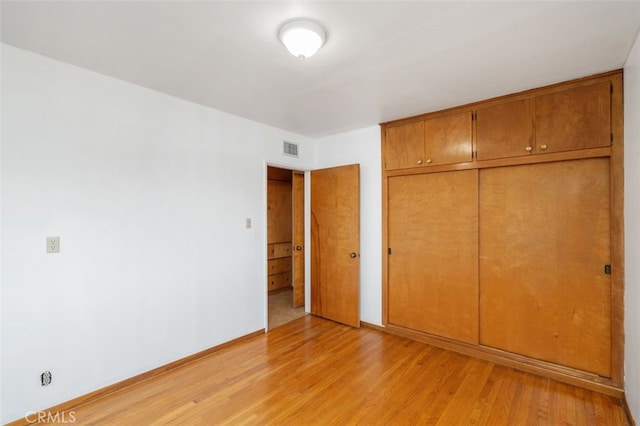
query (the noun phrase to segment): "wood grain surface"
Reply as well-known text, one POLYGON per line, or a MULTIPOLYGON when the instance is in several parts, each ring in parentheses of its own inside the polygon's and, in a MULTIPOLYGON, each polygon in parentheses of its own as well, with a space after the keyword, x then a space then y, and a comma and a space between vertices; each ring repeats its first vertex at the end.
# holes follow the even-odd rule
POLYGON ((407 327, 433 334, 471 343, 478 343, 478 170, 451 172, 395 177, 389 179, 389 245, 392 253, 388 255, 389 263, 389 323, 407 327))
POLYGON ((611 377, 611 282, 603 267, 610 262, 610 188, 609 159, 601 158, 481 170, 480 178, 480 344, 599 374, 604 377, 611 377))
POLYGON ((311 171, 311 313, 359 328, 360 318, 360 266, 359 257, 360 253, 359 164, 311 171))

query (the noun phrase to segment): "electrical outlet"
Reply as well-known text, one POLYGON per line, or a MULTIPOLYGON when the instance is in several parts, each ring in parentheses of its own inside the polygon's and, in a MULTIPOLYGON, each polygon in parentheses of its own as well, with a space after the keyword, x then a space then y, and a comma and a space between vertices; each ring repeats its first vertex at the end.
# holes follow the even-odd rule
POLYGON ((41 375, 40 377, 42 386, 48 386, 52 381, 52 375, 50 371, 44 371, 41 375))
POLYGON ((57 236, 46 237, 46 253, 59 253, 60 251, 60 238, 61 237, 57 236))
POLYGON ((252 227, 252 222, 251 218, 246 218, 245 223, 245 228, 247 229, 251 229, 252 227))

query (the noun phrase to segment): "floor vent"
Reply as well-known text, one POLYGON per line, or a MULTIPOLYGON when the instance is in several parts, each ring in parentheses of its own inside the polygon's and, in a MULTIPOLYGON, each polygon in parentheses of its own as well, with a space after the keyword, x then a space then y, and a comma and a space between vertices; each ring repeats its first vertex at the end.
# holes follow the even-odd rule
POLYGON ((283 142, 283 154, 289 156, 298 157, 298 145, 290 142, 284 141, 283 142))

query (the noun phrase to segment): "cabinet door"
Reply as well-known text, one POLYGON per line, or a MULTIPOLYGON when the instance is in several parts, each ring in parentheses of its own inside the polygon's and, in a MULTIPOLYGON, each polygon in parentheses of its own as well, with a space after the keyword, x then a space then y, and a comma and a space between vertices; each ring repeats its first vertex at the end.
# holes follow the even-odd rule
POLYGON ((472 161, 472 114, 470 110, 457 114, 425 120, 424 125, 425 154, 426 158, 425 162, 427 166, 432 165, 438 165, 472 161))
POLYGON ((611 103, 610 82, 606 81, 600 83, 571 89, 543 96, 536 97, 536 153, 565 151, 598 147, 611 146, 611 129, 610 125, 611 103))
POLYGON ((389 178, 388 228, 390 252, 388 266, 388 307, 389 323, 470 343, 478 343, 477 235, 478 230, 477 197, 478 170, 427 174, 389 178))
POLYGON ((385 147, 385 166, 387 170, 400 169, 423 166, 424 154, 424 121, 386 128, 385 147))
POLYGON ((534 99, 526 99, 509 102, 488 107, 477 110, 476 127, 476 140, 477 160, 483 160, 505 158, 530 155, 534 148, 535 139, 534 126, 534 99))
POLYGON ((610 257, 610 190, 608 157, 572 161, 487 169, 480 171, 480 265, 480 344, 563 365, 609 377, 611 372, 611 296, 610 275, 605 275, 604 268, 610 257))

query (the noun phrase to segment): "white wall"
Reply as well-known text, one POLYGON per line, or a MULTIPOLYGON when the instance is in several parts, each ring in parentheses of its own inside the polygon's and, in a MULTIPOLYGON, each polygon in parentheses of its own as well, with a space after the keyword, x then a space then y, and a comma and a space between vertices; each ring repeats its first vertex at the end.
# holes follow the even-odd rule
POLYGON ((360 236, 360 275, 360 298, 361 320, 375 324, 382 325, 381 252, 382 242, 381 159, 381 150, 380 129, 378 125, 317 140, 316 151, 317 168, 331 167, 356 163, 360 163, 360 236))
MULTIPOLYGON (((2 133, 1 129, 3 129, 2 114, 3 94, 1 81, 3 77, 3 57, 2 53, 3 51, 0 47, 0 309, 2 309, 3 303, 2 293, 3 293, 2 277, 3 273, 2 260, 2 240, 3 242, 2 233, 2 198, 1 194, 2 190, 2 175, 1 171, 2 157, 2 133)), ((0 383, 2 382, 2 354, 3 328, 2 315, 0 311, 0 383)), ((0 423, 2 423, 3 416, 2 403, 3 398, 2 385, 0 384, 0 423)), ((2 18, 2 8, 0 5, 0 22, 2 18)))
POLYGON ((625 177, 625 293, 625 385, 626 397, 635 420, 640 419, 640 266, 638 262, 640 258, 640 102, 640 34, 636 39, 624 69, 624 93, 625 177))
POLYGON ((0 423, 23 417, 27 411, 46 408, 199 351, 265 327, 266 283, 265 166, 267 162, 308 170, 314 163, 313 142, 300 136, 194 104, 2 44, 2 331, 2 394, 0 423), (300 160, 281 156, 282 139, 300 143, 300 160), (45 254, 45 236, 61 236, 61 253, 45 254), (53 385, 41 387, 38 378, 44 369, 53 372, 53 385), (253 218, 253 229, 245 230, 245 218, 253 218))

